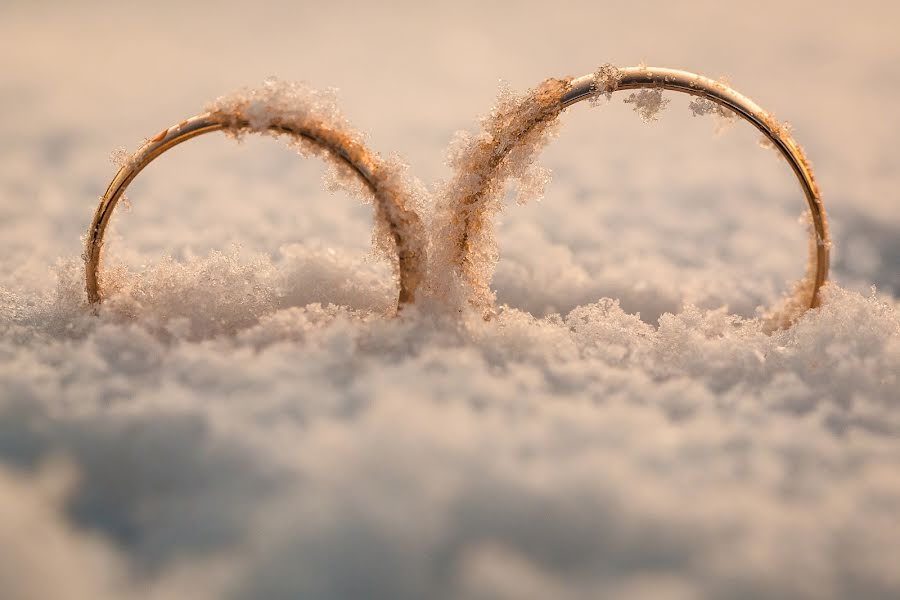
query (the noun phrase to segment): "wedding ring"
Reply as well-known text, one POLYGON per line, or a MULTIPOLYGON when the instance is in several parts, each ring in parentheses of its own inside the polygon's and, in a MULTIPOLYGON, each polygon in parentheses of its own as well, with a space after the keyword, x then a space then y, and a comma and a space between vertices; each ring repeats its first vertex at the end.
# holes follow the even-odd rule
MULTIPOLYGON (((424 266, 424 235, 418 215, 404 206, 392 171, 378 156, 347 135, 324 127, 319 123, 304 125, 292 122, 276 123, 268 125, 268 131, 277 134, 287 134, 297 139, 313 144, 356 173, 369 192, 373 195, 378 218, 384 219, 397 251, 400 286, 397 308, 413 302, 424 266)), ((161 132, 147 142, 131 156, 117 172, 103 195, 95 212, 88 233, 85 252, 85 282, 88 301, 91 305, 98 305, 103 298, 99 277, 101 257, 104 235, 115 207, 130 183, 152 161, 171 148, 199 135, 221 130, 238 131, 251 130, 249 121, 241 116, 205 113, 186 120, 161 132)))

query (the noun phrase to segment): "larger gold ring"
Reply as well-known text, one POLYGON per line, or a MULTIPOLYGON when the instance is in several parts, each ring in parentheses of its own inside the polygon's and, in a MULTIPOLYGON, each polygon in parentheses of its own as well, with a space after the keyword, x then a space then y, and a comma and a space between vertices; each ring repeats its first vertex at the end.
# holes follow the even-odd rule
MULTIPOLYGON (((375 200, 376 218, 384 222, 396 248, 398 258, 399 284, 398 308, 413 302, 417 287, 422 277, 425 259, 424 234, 418 214, 407 204, 406 191, 401 189, 395 168, 370 151, 356 138, 314 120, 307 122, 281 122, 274 120, 266 130, 276 134, 287 134, 317 147, 356 173, 375 200)), ((192 138, 210 132, 224 130, 234 132, 253 131, 249 118, 242 114, 225 114, 208 112, 188 119, 157 134, 134 153, 117 172, 103 195, 95 212, 88 233, 85 252, 85 282, 88 300, 91 305, 98 305, 104 299, 98 278, 104 235, 114 209, 131 181, 150 163, 167 150, 192 138)))
POLYGON ((549 79, 526 95, 514 101, 506 101, 484 120, 482 135, 471 138, 448 197, 443 199, 443 227, 448 233, 440 251, 465 287, 469 304, 489 318, 493 310, 494 295, 490 288, 490 279, 496 254, 484 251, 480 246, 491 226, 493 213, 500 208, 504 180, 517 175, 510 167, 511 162, 528 163, 547 140, 546 133, 564 110, 580 101, 621 90, 643 88, 672 90, 697 96, 738 115, 752 124, 774 145, 791 166, 805 194, 812 223, 806 274, 777 308, 765 316, 768 330, 788 326, 807 310, 819 306, 821 289, 828 277, 830 244, 825 210, 809 162, 787 128, 749 99, 723 83, 686 71, 644 66, 619 69, 605 64, 598 72, 577 78, 549 79), (481 186, 470 186, 471 172, 477 173, 481 186))

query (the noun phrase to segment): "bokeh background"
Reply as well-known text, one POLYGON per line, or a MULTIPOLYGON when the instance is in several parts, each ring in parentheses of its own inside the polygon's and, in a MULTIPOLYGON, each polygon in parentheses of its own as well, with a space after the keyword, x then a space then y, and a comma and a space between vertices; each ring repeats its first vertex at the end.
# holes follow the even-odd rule
POLYGON ((388 598, 892 598, 900 594, 896 563, 900 501, 897 373, 900 368, 900 217, 896 158, 900 7, 890 2, 556 2, 0 2, 0 532, 0 586, 14 598, 81 597, 388 598), (511 307, 495 323, 448 329, 416 314, 392 323, 379 316, 395 294, 389 266, 370 256, 371 206, 322 188, 323 167, 268 139, 205 136, 164 155, 129 188, 130 209, 118 211, 106 255, 133 284, 119 311, 91 318, 83 305, 78 258, 93 208, 115 170, 109 156, 194 113, 220 94, 273 77, 339 89, 340 106, 378 152, 399 154, 427 186, 451 176, 443 157, 457 129, 474 130, 504 84, 522 92, 547 77, 590 73, 604 62, 626 66, 642 62, 720 76, 791 126, 815 167, 834 236, 833 292, 825 306, 791 331, 766 337, 750 319, 803 273, 806 251, 802 194, 783 160, 759 147, 752 127, 692 116, 686 98, 674 96, 656 123, 644 124, 619 95, 597 107, 575 106, 541 161, 555 173, 542 202, 506 207, 499 224, 498 301, 511 307))

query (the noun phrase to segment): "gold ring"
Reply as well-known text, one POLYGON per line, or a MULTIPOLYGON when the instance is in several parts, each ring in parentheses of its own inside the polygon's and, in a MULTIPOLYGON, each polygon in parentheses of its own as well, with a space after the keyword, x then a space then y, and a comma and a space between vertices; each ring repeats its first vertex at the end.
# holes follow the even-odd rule
POLYGON ((439 251, 468 289, 469 303, 488 316, 493 307, 493 293, 490 289, 491 266, 484 266, 491 256, 479 250, 477 240, 485 238, 484 229, 491 227, 491 216, 499 207, 504 179, 515 176, 508 164, 511 153, 518 152, 516 160, 527 163, 546 141, 543 135, 565 109, 585 99, 611 94, 616 91, 641 88, 673 90, 700 97, 739 115, 757 128, 779 151, 791 166, 805 194, 812 222, 806 275, 778 308, 766 316, 767 330, 787 327, 808 309, 819 306, 821 288, 828 278, 830 242, 825 209, 808 160, 786 127, 748 98, 723 83, 687 71, 643 66, 619 69, 605 64, 595 73, 576 78, 549 79, 516 102, 497 109, 484 122, 485 132, 474 139, 467 149, 465 161, 458 169, 455 195, 443 199, 444 225, 451 237, 439 251), (462 185, 470 175, 459 171, 475 172, 484 184, 474 189, 462 185))
POLYGON ((414 300, 417 287, 422 277, 425 261, 424 232, 418 215, 396 166, 383 160, 365 147, 353 133, 329 126, 320 118, 293 115, 289 118, 272 117, 263 130, 253 123, 254 109, 248 101, 229 110, 216 110, 193 117, 162 131, 139 148, 117 172, 103 195, 95 212, 88 233, 85 252, 85 281, 88 303, 98 305, 103 299, 98 277, 104 235, 113 211, 128 185, 153 160, 169 149, 199 135, 221 130, 237 134, 249 131, 267 131, 273 134, 287 134, 319 151, 355 173, 375 199, 376 223, 382 223, 394 245, 398 256, 399 286, 398 309, 414 300))

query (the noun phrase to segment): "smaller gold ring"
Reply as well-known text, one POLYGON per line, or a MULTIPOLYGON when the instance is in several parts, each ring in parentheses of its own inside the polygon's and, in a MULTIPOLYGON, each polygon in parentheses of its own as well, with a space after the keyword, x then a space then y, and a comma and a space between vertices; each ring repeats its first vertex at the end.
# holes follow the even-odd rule
MULTIPOLYGON (((316 146, 356 173, 375 199, 377 218, 384 218, 397 251, 400 286, 397 308, 412 302, 424 268, 425 252, 420 242, 423 238, 419 216, 404 204, 403 192, 398 190, 389 168, 378 156, 345 134, 328 128, 317 122, 306 125, 289 122, 274 122, 266 128, 270 133, 287 134, 316 146)), ((151 162, 169 149, 199 135, 219 130, 236 131, 251 130, 249 120, 239 116, 207 112, 187 119, 157 134, 134 153, 117 172, 103 195, 95 212, 88 233, 85 252, 85 285, 89 304, 96 305, 102 302, 103 297, 99 281, 99 272, 104 235, 116 205, 133 179, 151 162)))

